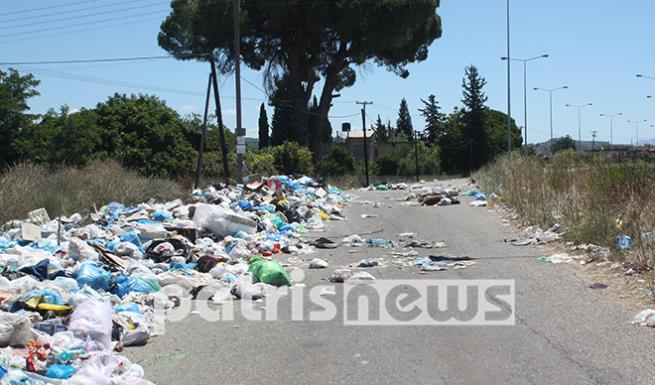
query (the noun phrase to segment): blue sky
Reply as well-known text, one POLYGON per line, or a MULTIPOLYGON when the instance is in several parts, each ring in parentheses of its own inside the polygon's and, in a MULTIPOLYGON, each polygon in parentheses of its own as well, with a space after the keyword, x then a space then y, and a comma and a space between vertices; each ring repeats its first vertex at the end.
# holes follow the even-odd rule
MULTIPOLYGON (((599 130, 598 140, 609 140, 609 122, 599 114, 621 112, 625 114, 614 121, 614 142, 630 143, 636 128, 625 121, 649 119, 649 123, 641 126, 639 138, 655 138, 654 99, 646 99, 646 95, 655 95, 655 80, 637 79, 635 73, 655 75, 655 36, 652 25, 655 2, 646 0, 626 0, 621 2, 605 0, 512 0, 512 57, 527 57, 548 53, 551 58, 529 63, 529 87, 550 88, 568 84, 570 89, 556 93, 554 107, 556 137, 567 134, 577 138, 577 112, 563 105, 593 103, 592 107, 583 110, 583 139, 591 140, 591 130, 599 130)), ((434 93, 447 113, 460 104, 462 78, 465 65, 476 64, 488 83, 486 89, 489 107, 506 111, 506 68, 500 57, 505 55, 505 0, 443 0, 439 12, 443 21, 443 36, 431 46, 428 60, 410 66, 410 78, 402 79, 371 64, 358 68, 358 80, 355 86, 342 91, 330 115, 338 116, 357 114, 359 109, 354 100, 369 100, 375 103, 367 108, 369 117, 396 120, 399 100, 404 96, 409 102, 415 127, 421 129, 424 123, 417 110, 421 106, 420 99, 434 93)), ((0 62, 165 55, 156 43, 160 22, 168 12, 168 2, 164 0, 95 0, 73 6, 38 12, 8 14, 26 9, 54 6, 75 0, 28 0, 20 2, 4 1, 0 11, 0 62), (91 14, 101 14, 47 24, 42 22, 91 14), (63 13, 78 8, 90 8, 78 13, 63 13), (113 19, 104 23, 88 24, 105 19, 113 19), (103 13, 133 7, 123 12, 103 13)), ((135 63, 45 65, 18 68, 33 71, 42 82, 39 88, 41 95, 30 102, 33 111, 40 112, 65 104, 74 109, 93 106, 115 92, 156 94, 181 113, 200 112, 209 67, 203 63, 161 60, 135 63), (71 74, 187 91, 198 95, 181 94, 84 82, 54 76, 43 69, 71 74)), ((548 94, 528 91, 530 142, 549 139, 548 94)), ((244 123, 249 136, 255 136, 259 105, 266 99, 260 90, 242 82, 244 123)), ((231 128, 235 125, 234 86, 232 77, 220 80, 225 123, 231 128)), ((513 65, 512 114, 523 126, 522 67, 513 65)), ((344 122, 351 122, 355 130, 361 128, 361 118, 332 119, 335 130, 344 122)), ((261 74, 245 69, 243 76, 256 84, 261 85, 261 74)))

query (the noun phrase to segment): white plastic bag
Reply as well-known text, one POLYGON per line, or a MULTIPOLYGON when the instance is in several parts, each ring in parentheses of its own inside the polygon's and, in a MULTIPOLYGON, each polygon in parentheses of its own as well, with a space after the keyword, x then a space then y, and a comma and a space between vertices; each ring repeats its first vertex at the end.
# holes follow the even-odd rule
POLYGON ((0 347, 15 346, 25 345, 27 342, 35 339, 37 335, 32 328, 30 320, 24 315, 14 313, 0 312, 0 347))
POLYGON ((111 350, 112 320, 112 310, 109 305, 98 301, 87 300, 79 305, 72 313, 68 330, 73 332, 76 337, 83 339, 89 339, 100 344, 106 350, 111 350))
POLYGON ((232 235, 240 231, 243 231, 248 234, 253 234, 256 230, 257 226, 255 221, 237 214, 232 211, 217 205, 201 204, 196 204, 193 220, 197 227, 201 227, 217 235, 222 236, 232 235))

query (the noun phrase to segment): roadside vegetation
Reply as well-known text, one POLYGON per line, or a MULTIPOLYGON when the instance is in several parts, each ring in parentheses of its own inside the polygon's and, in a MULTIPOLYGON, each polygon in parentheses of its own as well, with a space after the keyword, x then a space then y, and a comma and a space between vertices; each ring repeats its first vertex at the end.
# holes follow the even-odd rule
POLYGON ((0 226, 8 220, 25 218, 28 212, 44 206, 52 218, 58 214, 69 215, 76 212, 87 212, 95 207, 99 209, 103 205, 115 200, 127 204, 134 204, 147 201, 152 198, 166 200, 185 197, 188 190, 183 189, 181 185, 168 179, 145 177, 134 171, 129 171, 113 160, 94 161, 84 168, 68 167, 61 167, 54 170, 40 165, 22 164, 4 170, 0 175, 0 226))
POLYGON ((569 149, 556 154, 549 161, 533 156, 524 157, 517 155, 511 158, 502 156, 475 175, 484 192, 499 194, 501 202, 517 213, 521 221, 527 224, 541 226, 545 228, 557 223, 568 228, 566 239, 578 243, 592 243, 613 248, 613 258, 633 263, 635 268, 642 270, 652 270, 655 266, 655 176, 653 165, 643 161, 614 163, 598 155, 581 155, 569 149), (627 253, 615 247, 615 238, 624 235, 630 236, 634 243, 631 252, 627 253))

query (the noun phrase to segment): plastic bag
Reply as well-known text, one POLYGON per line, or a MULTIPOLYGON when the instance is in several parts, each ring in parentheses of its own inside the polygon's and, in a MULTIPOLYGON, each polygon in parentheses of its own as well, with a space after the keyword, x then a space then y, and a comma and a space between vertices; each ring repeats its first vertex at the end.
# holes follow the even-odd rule
POLYGON ((249 264, 249 271, 257 278, 259 282, 279 287, 280 286, 291 286, 292 284, 291 279, 282 265, 276 261, 268 261, 258 256, 250 259, 249 264))
POLYGON ((68 330, 73 332, 75 336, 84 340, 88 338, 100 344, 106 350, 111 350, 112 320, 112 310, 109 305, 98 301, 87 300, 78 306, 72 313, 68 330))
POLYGON ((0 347, 15 346, 25 345, 29 341, 33 340, 37 337, 36 333, 32 329, 30 320, 24 315, 12 313, 0 312, 0 347))
POLYGON ((242 231, 248 234, 253 234, 256 230, 257 226, 256 222, 248 218, 239 215, 218 205, 201 204, 197 204, 194 213, 193 220, 196 225, 205 229, 217 235, 222 236, 232 235, 240 231, 242 231))
POLYGON ((68 254, 72 259, 76 260, 85 261, 85 260, 96 261, 99 259, 99 253, 92 247, 84 241, 78 238, 72 238, 69 243, 68 250, 68 254))
POLYGON ((139 277, 129 276, 117 276, 115 280, 115 286, 112 291, 113 293, 122 298, 129 293, 133 292, 144 293, 148 294, 152 292, 157 291, 161 288, 156 281, 152 282, 147 282, 143 279, 139 277))
POLYGON ((111 277, 110 273, 102 268, 91 262, 84 262, 78 269, 75 276, 77 282, 80 287, 87 285, 95 290, 102 290, 106 291, 108 290, 111 277))
POLYGON ((75 368, 69 365, 60 365, 56 364, 50 366, 45 373, 46 377, 57 379, 68 379, 76 372, 75 368))

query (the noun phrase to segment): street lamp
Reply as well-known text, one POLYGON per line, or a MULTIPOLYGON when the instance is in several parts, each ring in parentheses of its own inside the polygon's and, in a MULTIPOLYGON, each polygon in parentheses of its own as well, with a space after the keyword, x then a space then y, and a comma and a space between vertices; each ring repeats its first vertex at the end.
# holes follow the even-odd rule
POLYGON ((528 130, 527 97, 527 64, 528 62, 549 57, 549 54, 544 54, 542 55, 533 57, 525 59, 515 58, 501 57, 501 60, 505 61, 508 60, 515 61, 523 63, 523 69, 524 91, 524 122, 525 150, 527 154, 528 142, 528 130))
POLYGON ((610 121, 610 148, 613 144, 613 118, 618 116, 622 116, 624 114, 622 113, 616 113, 614 114, 600 114, 600 116, 604 117, 608 117, 610 121))
POLYGON ((588 104, 576 105, 566 104, 565 107, 577 108, 578 112, 578 121, 579 141, 580 147, 582 147, 581 132, 582 130, 581 125, 582 127, 581 120, 581 112, 582 108, 590 106, 592 106, 592 103, 586 103, 588 104))
POLYGON ((552 147, 553 139, 553 92, 560 90, 563 90, 568 89, 568 86, 563 86, 561 87, 548 89, 542 88, 533 88, 533 90, 538 91, 544 91, 549 93, 550 99, 549 97, 550 103, 550 143, 552 147))
POLYGON ((647 119, 643 119, 644 120, 629 120, 626 122, 631 124, 633 123, 635 124, 636 132, 636 138, 635 145, 637 149, 639 146, 638 142, 639 136, 639 124, 649 121, 647 119))
POLYGON ((639 78, 643 78, 653 80, 655 80, 655 77, 641 74, 637 74, 636 77, 639 78))

